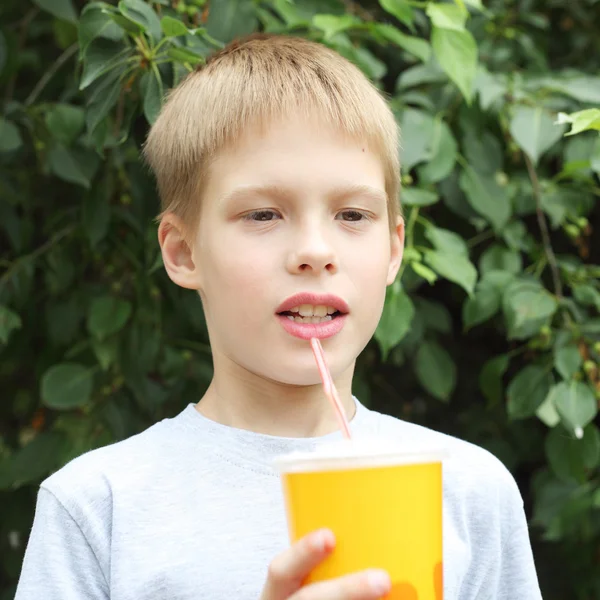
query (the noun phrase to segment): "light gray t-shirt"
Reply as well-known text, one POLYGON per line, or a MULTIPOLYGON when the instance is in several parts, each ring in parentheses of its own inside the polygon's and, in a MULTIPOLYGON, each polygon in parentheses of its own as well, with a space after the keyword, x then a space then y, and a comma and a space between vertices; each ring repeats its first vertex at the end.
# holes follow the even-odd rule
MULTIPOLYGON (((280 478, 272 467, 273 459, 284 452, 312 450, 318 442, 338 440, 338 433, 315 439, 294 439, 274 437, 228 427, 206 419, 190 404, 176 417, 163 420, 138 435, 76 458, 41 484, 33 526, 15 600, 258 600, 270 561, 289 545, 280 478)), ((522 502, 516 483, 502 463, 487 451, 466 442, 368 410, 357 401, 357 412, 350 426, 355 438, 375 436, 412 446, 448 449, 450 455, 444 464, 444 600, 541 600, 522 502)))

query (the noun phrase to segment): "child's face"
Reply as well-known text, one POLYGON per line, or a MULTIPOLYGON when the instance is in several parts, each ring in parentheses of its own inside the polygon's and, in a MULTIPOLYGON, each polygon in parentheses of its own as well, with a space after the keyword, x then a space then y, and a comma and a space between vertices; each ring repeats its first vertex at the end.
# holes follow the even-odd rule
POLYGON ((310 121, 285 120, 262 132, 251 131, 232 148, 220 153, 212 167, 203 197, 199 229, 191 244, 191 269, 183 286, 200 289, 215 358, 230 361, 263 378, 293 385, 312 385, 320 382, 307 337, 320 336, 334 377, 347 371, 374 333, 383 308, 386 285, 394 280, 402 257, 403 229, 401 223, 390 235, 383 168, 379 158, 365 145, 345 138, 325 125, 310 121), (297 293, 336 295, 341 305, 331 298, 317 302, 348 312, 311 326, 288 319, 298 312, 278 314, 286 300, 297 293))

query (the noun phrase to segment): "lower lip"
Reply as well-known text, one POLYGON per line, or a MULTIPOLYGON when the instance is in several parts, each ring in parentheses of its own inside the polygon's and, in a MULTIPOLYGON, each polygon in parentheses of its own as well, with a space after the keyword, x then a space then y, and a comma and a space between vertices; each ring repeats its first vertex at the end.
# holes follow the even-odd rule
POLYGON ((284 315, 276 315, 285 330, 290 334, 298 338, 305 340, 309 340, 312 338, 325 339, 333 336, 340 332, 344 326, 347 314, 336 317, 329 321, 325 321, 320 323, 299 323, 290 319, 284 315))

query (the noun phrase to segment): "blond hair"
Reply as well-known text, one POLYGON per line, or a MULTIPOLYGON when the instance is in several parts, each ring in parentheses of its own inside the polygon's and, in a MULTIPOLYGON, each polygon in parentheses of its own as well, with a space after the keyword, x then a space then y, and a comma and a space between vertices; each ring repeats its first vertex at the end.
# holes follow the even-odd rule
POLYGON ((203 181, 207 178, 209 163, 219 150, 240 137, 247 128, 253 125, 264 126, 275 119, 296 114, 316 114, 353 138, 365 138, 381 158, 384 167, 390 226, 394 228, 399 211, 400 176, 398 128, 388 104, 377 89, 355 65, 324 45, 301 38, 279 35, 255 34, 231 43, 213 56, 201 67, 187 76, 170 94, 150 132, 144 148, 145 157, 156 176, 161 201, 162 215, 170 211, 179 216, 187 226, 195 227, 199 215, 203 181))

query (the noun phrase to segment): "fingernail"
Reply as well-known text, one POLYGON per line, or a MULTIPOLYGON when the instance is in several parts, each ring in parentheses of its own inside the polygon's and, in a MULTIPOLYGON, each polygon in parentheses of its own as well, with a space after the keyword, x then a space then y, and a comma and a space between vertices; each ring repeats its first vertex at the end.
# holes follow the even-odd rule
POLYGON ((327 530, 320 530, 312 537, 311 542, 311 547, 315 550, 319 552, 323 552, 327 549, 332 548, 334 544, 334 537, 331 531, 327 530))
POLYGON ((380 595, 386 594, 390 590, 391 586, 390 578, 387 572, 375 570, 368 573, 368 577, 367 575, 369 585, 374 592, 380 595))

